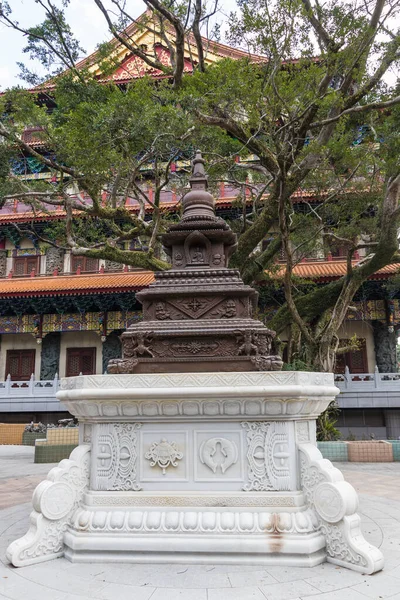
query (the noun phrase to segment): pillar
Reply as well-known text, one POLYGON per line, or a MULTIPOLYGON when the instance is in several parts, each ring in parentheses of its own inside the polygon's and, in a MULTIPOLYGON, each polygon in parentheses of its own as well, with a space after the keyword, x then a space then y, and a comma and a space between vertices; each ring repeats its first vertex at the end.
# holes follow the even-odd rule
POLYGON ((41 359, 40 376, 40 380, 53 380, 56 374, 59 373, 60 347, 61 335, 59 332, 53 332, 48 334, 43 338, 42 345, 41 359))
POLYGON ((397 334, 394 332, 390 333, 387 324, 377 321, 372 321, 376 362, 380 373, 392 373, 397 372, 396 351, 396 341, 397 334))

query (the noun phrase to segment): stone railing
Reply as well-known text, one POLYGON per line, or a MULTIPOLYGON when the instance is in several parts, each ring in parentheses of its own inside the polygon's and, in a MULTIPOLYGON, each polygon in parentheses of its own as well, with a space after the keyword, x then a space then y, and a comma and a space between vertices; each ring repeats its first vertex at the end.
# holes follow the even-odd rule
POLYGON ((346 366, 345 374, 335 374, 335 384, 340 388, 341 392, 374 391, 372 390, 389 391, 400 391, 400 373, 380 373, 376 366, 374 373, 351 374, 346 366))
POLYGON ((53 380, 36 380, 33 374, 28 381, 12 381, 9 375, 5 381, 0 381, 0 412, 13 412, 66 411, 65 407, 57 400, 56 393, 59 388, 59 380, 57 374, 53 380))

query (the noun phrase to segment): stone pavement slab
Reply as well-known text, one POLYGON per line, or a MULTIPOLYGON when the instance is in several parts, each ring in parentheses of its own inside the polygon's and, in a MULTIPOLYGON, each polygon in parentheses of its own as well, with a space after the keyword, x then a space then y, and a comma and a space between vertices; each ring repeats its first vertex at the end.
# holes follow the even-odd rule
POLYGON ((363 600, 386 598, 400 600, 400 463, 363 464, 343 463, 337 466, 343 470, 345 477, 359 490, 363 531, 367 540, 381 548, 385 555, 385 570, 370 577, 327 563, 312 568, 277 566, 263 568, 259 566, 212 565, 102 564, 73 564, 63 558, 16 570, 6 562, 5 551, 9 543, 26 532, 28 528, 31 495, 36 483, 43 479, 53 465, 33 465, 33 447, 0 447, 0 509, 0 555, 0 600, 306 600, 363 600))

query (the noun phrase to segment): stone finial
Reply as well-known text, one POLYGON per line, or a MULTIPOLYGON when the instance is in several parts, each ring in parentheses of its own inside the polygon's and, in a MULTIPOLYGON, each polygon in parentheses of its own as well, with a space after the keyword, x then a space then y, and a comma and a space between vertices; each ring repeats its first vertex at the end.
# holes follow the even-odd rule
POLYGON ((191 176, 189 180, 190 182, 191 188, 200 189, 208 189, 208 182, 205 170, 205 162, 203 158, 200 150, 197 150, 194 158, 192 162, 192 172, 191 176))
POLYGON ((207 176, 205 170, 205 162, 201 155, 201 151, 197 150, 194 158, 192 162, 192 173, 189 180, 191 189, 182 200, 184 211, 183 219, 189 218, 215 217, 214 208, 214 200, 211 194, 207 191, 208 185, 207 176))

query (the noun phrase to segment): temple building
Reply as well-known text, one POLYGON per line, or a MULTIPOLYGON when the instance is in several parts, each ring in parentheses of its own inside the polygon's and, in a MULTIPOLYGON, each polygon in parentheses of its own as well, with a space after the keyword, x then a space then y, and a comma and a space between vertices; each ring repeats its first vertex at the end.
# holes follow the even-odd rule
MULTIPOLYGON (((16 200, 8 203, 0 210, 0 422, 55 421, 68 413, 55 397, 60 377, 84 374, 100 374, 106 371, 109 360, 121 357, 120 335, 130 326, 141 319, 141 306, 135 295, 154 281, 154 274, 104 260, 73 256, 69 252, 45 244, 28 229, 32 221, 38 234, 51 222, 64 219, 63 211, 51 206, 47 214, 33 213, 29 207, 16 200)), ((396 331, 400 326, 400 294, 386 284, 399 272, 399 265, 389 265, 373 275, 358 293, 339 336, 344 341, 357 336, 359 349, 340 356, 337 362, 337 382, 342 391, 338 401, 343 410, 339 422, 343 435, 393 437, 400 436, 400 377, 397 373, 396 346, 396 331)), ((346 273, 346 259, 341 249, 333 248, 325 254, 304 259, 294 269, 296 276, 323 286, 346 273)), ((110 77, 120 86, 146 74, 156 78, 162 75, 114 41, 115 60, 120 65, 110 77)), ((242 210, 235 201, 239 190, 221 183, 215 203, 217 215, 232 220, 240 217, 242 210)), ((27 179, 49 179, 53 175, 38 161, 26 155, 12 166, 16 174, 27 179)), ((139 45, 153 48, 161 62, 169 60, 168 49, 153 35, 132 25, 129 33, 139 45)), ((242 51, 216 42, 208 42, 206 60, 209 65, 224 57, 239 58, 250 55, 242 51)), ((161 205, 177 211, 180 200, 172 189, 162 192, 161 205)), ((275 299, 269 294, 268 306, 262 306, 266 315, 274 313, 282 302, 284 292, 277 290, 275 299)), ((303 192, 293 196, 294 209, 301 211, 303 203, 318 203, 311 193, 303 192)), ((79 64, 87 67, 101 79, 96 52, 79 64)), ((189 72, 198 48, 188 40, 185 70, 189 72)), ((41 143, 34 130, 26 130, 23 135, 26 141, 39 147, 41 143)), ((187 167, 188 161, 183 158, 176 163, 176 169, 187 167)), ((138 211, 138 206, 133 199, 126 206, 133 211, 138 211)), ((286 261, 281 255, 281 270, 274 276, 280 278, 286 261)), ((265 58, 252 54, 251 59, 257 62, 265 58)))

